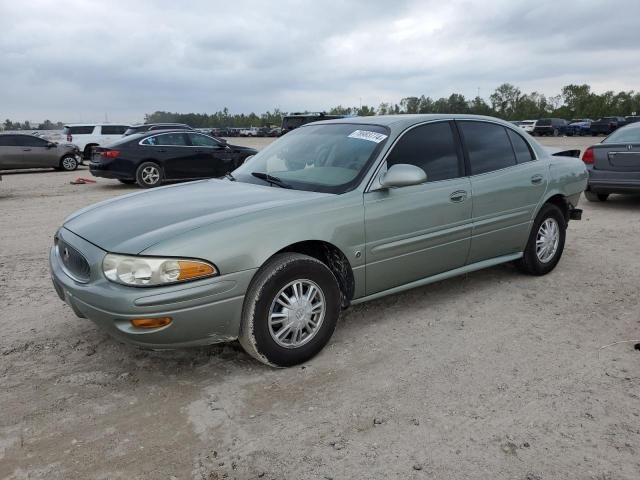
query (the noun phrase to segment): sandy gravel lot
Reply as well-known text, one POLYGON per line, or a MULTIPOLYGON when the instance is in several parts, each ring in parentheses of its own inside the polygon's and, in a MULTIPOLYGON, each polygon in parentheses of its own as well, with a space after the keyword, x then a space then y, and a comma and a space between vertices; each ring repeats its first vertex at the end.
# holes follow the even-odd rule
MULTIPOLYGON (((634 480, 640 478, 640 354, 630 342, 599 349, 612 342, 640 339, 640 198, 614 196, 604 204, 583 203, 584 220, 571 223, 564 255, 556 271, 543 278, 524 277, 508 264, 350 308, 343 316, 332 341, 318 357, 302 367, 276 371, 256 363, 233 344, 170 352, 150 352, 117 343, 86 320, 78 319, 57 297, 49 281, 47 254, 55 229, 70 212, 92 203, 134 190, 130 187, 101 178, 96 185, 70 186, 69 180, 89 172, 84 168, 74 173, 48 172, 5 174, 0 190, 0 478, 19 479, 296 479, 489 479, 544 480, 553 479, 634 480)), ((585 146, 592 138, 547 140, 558 146, 585 146)), ((236 142, 263 146, 266 139, 231 139, 236 142)))

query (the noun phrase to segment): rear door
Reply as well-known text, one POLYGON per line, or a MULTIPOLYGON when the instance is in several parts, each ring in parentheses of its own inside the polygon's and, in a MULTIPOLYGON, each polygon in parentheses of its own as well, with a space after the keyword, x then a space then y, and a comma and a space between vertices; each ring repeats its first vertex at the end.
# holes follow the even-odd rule
POLYGON ((383 170, 395 164, 411 164, 421 168, 427 173, 427 182, 423 184, 391 189, 370 191, 364 194, 366 246, 366 290, 368 295, 463 266, 466 261, 470 244, 472 203, 470 182, 465 172, 462 154, 453 122, 446 121, 418 125, 405 132, 396 143, 387 158, 383 170))
POLYGON ((23 155, 24 168, 38 168, 59 167, 58 149, 54 147, 49 147, 49 142, 43 139, 29 135, 20 135, 19 142, 22 147, 23 155))
POLYGON ((180 179, 193 178, 190 174, 190 166, 193 161, 194 153, 185 134, 181 132, 175 132, 171 133, 157 134, 146 138, 139 143, 144 149, 144 155, 147 159, 157 161, 162 168, 166 179, 180 179))
POLYGON ((193 177, 220 177, 235 169, 232 152, 227 146, 206 135, 194 132, 187 133, 196 158, 193 159, 192 167, 193 177))
POLYGON ((474 263, 506 255, 522 252, 526 244, 535 211, 545 191, 548 178, 548 170, 543 161, 536 160, 534 151, 522 135, 515 131, 500 124, 490 122, 465 120, 457 121, 463 142, 465 154, 471 173, 471 184, 473 199, 473 229, 468 263, 474 263))
POLYGON ((0 169, 9 169, 20 168, 20 158, 22 151, 22 147, 19 148, 17 138, 20 135, 4 135, 0 135, 0 169))

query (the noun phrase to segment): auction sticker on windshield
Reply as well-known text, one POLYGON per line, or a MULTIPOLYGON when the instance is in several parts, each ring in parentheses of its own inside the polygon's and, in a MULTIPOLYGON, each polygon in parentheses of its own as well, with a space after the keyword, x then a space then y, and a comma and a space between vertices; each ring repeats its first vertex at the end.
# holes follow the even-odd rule
POLYGON ((376 143, 380 143, 387 138, 387 135, 376 132, 363 130, 357 130, 347 136, 350 138, 354 138, 366 140, 376 143))

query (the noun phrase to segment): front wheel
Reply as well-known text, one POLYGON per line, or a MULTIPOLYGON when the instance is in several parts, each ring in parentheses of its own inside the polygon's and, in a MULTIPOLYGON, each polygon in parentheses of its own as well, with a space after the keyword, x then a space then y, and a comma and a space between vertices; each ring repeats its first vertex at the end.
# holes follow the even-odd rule
POLYGON ((78 161, 75 156, 71 155, 65 155, 60 161, 60 169, 66 171, 73 171, 77 169, 78 167, 78 161))
POLYGON ((591 191, 585 191, 584 193, 587 200, 591 202, 603 202, 607 200, 609 196, 609 194, 603 193, 599 193, 597 194, 591 191))
POLYGON ((312 358, 325 346, 334 332, 340 312, 341 294, 336 278, 325 264, 310 256, 294 253, 283 253, 275 256, 262 267, 256 275, 245 297, 239 340, 244 349, 252 356, 265 364, 281 367, 288 367, 302 363, 312 358))
POLYGON ((136 183, 143 188, 151 188, 160 185, 162 180, 162 171, 160 166, 153 162, 144 162, 136 169, 136 183))
POLYGON ((562 212, 556 205, 550 204, 545 204, 542 208, 533 224, 529 239, 522 258, 516 262, 517 267, 523 272, 533 275, 543 275, 548 273, 554 269, 561 257, 565 243, 566 233, 566 221, 562 212))

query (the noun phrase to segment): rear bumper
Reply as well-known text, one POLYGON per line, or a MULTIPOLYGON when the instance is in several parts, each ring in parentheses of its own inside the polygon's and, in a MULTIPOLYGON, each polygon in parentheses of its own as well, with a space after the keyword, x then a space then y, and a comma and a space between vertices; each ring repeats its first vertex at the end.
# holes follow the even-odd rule
POLYGON ((640 173, 628 172, 621 172, 601 170, 596 170, 590 167, 587 190, 597 193, 640 193, 640 173))
POLYGON ((90 162, 89 167, 90 172, 93 176, 98 177, 111 179, 134 180, 135 176, 131 172, 126 172, 118 171, 113 168, 112 164, 105 164, 90 162))
POLYGON ((98 270, 106 253, 63 228, 60 233, 64 240, 84 255, 91 266, 92 272, 90 282, 78 283, 65 273, 55 248, 51 248, 49 260, 52 280, 58 296, 67 303, 78 317, 88 319, 115 338, 126 343, 157 349, 167 349, 210 344, 232 340, 238 337, 245 292, 255 271, 250 270, 194 282, 164 287, 150 288, 138 288, 122 286, 106 280, 98 270), (131 320, 137 318, 153 318, 172 317, 172 324, 156 329, 140 329, 132 326, 131 320))

